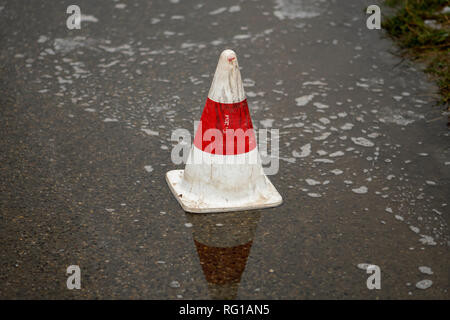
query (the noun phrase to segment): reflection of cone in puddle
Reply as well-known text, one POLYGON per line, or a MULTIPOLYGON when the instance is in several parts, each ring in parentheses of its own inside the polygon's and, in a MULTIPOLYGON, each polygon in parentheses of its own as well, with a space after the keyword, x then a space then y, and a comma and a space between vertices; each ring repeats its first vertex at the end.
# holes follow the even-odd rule
POLYGON ((241 213, 213 214, 187 214, 188 219, 193 225, 193 230, 194 240, 204 275, 207 281, 211 298, 216 299, 234 299, 237 294, 241 277, 245 269, 252 244, 255 231, 260 218, 260 212, 239 212, 241 213))

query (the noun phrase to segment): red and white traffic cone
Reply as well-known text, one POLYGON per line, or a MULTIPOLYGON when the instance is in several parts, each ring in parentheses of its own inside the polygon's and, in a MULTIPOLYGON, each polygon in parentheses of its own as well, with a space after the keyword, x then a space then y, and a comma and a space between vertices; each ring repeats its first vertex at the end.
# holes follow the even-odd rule
POLYGON ((203 112, 187 162, 185 170, 175 170, 167 172, 166 179, 171 190, 182 207, 185 211, 198 213, 205 212, 221 212, 246 210, 279 206, 282 202, 282 197, 264 174, 257 147, 256 140, 238 65, 236 54, 231 50, 225 50, 221 54, 203 112))

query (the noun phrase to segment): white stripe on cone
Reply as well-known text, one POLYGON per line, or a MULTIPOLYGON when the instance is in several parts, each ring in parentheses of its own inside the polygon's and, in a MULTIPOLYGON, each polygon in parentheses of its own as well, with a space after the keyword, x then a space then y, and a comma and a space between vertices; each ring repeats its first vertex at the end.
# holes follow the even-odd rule
MULTIPOLYGON (((166 175, 167 182, 171 190, 182 207, 185 211, 198 213, 236 211, 272 207, 280 205, 282 201, 282 197, 264 174, 257 147, 246 153, 234 155, 217 155, 202 151, 193 144, 185 169, 169 171, 166 175), (198 159, 203 159, 199 164, 198 159)), ((232 50, 224 50, 220 56, 212 84, 208 96, 213 101, 223 103, 236 103, 241 102, 245 99, 245 95, 236 55, 232 50)))

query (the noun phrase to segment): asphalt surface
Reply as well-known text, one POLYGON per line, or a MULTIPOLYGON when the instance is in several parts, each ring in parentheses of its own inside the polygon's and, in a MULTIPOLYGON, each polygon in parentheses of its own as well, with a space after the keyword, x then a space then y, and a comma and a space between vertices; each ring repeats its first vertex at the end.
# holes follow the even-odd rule
POLYGON ((76 0, 84 17, 79 31, 66 29, 66 9, 73 1, 0 1, 0 229, 0 298, 84 299, 88 298, 111 299, 235 299, 449 299, 449 252, 449 134, 441 107, 435 105, 437 88, 422 71, 422 67, 399 57, 395 46, 381 30, 367 30, 365 8, 380 1, 324 1, 302 0, 248 1, 86 1, 76 0), (220 52, 227 47, 237 52, 254 127, 271 127, 280 131, 279 172, 269 177, 284 199, 282 207, 250 212, 206 215, 184 214, 167 187, 164 176, 168 170, 184 168, 171 162, 172 131, 182 127, 193 133, 193 122, 200 118, 220 52), (368 290, 364 262, 381 267, 381 290, 368 290), (68 290, 66 270, 69 265, 81 266, 81 290, 68 290))

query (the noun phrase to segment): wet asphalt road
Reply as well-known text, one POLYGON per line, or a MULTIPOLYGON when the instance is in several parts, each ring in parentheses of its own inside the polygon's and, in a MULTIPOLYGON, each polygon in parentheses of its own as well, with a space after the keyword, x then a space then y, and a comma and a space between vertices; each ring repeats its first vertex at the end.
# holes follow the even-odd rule
POLYGON ((400 59, 392 42, 380 31, 366 29, 364 8, 379 1, 314 1, 310 0, 234 1, 76 1, 84 15, 80 31, 66 29, 66 8, 74 1, 0 1, 0 113, 0 247, 0 298, 84 299, 88 298, 189 299, 318 299, 449 299, 449 187, 450 179, 449 134, 441 107, 435 106, 436 86, 429 81, 419 65, 400 59), (269 177, 285 200, 279 208, 239 213, 200 215, 183 213, 163 179, 167 170, 183 168, 171 163, 171 132, 179 127, 193 131, 193 121, 199 120, 220 52, 227 47, 237 52, 254 125, 259 128, 270 127, 280 130, 279 172, 269 177), (368 290, 362 263, 377 264, 381 269, 381 290, 368 290), (66 267, 79 264, 82 273, 81 290, 66 289, 66 267), (422 290, 415 286, 421 280, 432 280, 432 286, 422 290))

